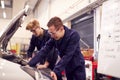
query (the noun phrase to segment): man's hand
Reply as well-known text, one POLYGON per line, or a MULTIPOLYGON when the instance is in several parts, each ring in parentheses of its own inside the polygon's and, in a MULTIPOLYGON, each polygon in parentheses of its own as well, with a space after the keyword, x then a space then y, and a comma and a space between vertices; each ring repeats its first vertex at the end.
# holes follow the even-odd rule
POLYGON ((31 67, 28 65, 26 65, 26 67, 31 67))
POLYGON ((51 78, 52 76, 53 80, 57 80, 57 76, 56 75, 52 70, 51 74, 51 78))
POLYGON ((44 61, 46 62, 42 65, 43 64, 37 65, 37 69, 41 69, 46 68, 49 66, 49 62, 48 61, 44 61))
POLYGON ((37 65, 37 69, 41 69, 46 68, 48 67, 45 65, 37 65))
POLYGON ((29 61, 33 58, 29 57, 31 58, 28 58, 28 62, 29 61))

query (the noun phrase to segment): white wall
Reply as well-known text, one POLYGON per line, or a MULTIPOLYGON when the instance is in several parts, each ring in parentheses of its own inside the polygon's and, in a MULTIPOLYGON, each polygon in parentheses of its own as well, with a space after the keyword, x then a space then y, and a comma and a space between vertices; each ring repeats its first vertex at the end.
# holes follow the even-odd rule
POLYGON ((41 1, 38 7, 36 8, 35 13, 37 15, 33 15, 36 17, 34 18, 38 18, 40 23, 40 26, 46 29, 47 29, 46 25, 49 19, 49 14, 50 16, 49 12, 50 12, 49 0, 41 0, 41 1))
MULTIPOLYGON (((29 38, 30 36, 30 32, 26 31, 25 26, 26 28, 26 25, 28 22, 33 16, 33 15, 28 16, 30 17, 25 18, 25 19, 24 23, 23 23, 21 28, 18 29, 16 33, 15 33, 13 37, 24 38, 29 38)), ((14 5, 13 10, 13 17, 21 10, 24 8, 25 2, 28 0, 14 0, 13 3, 13 7, 14 5)))
POLYGON ((10 20, 11 19, 0 19, 0 31, 7 25, 10 20))
MULTIPOLYGON (((40 21, 42 26, 42 27, 46 28, 46 25, 50 18, 54 16, 58 16, 63 20, 69 17, 70 17, 77 12, 88 5, 89 4, 97 0, 70 0, 72 1, 66 0, 42 0, 40 4, 36 10, 35 12, 37 13, 36 16, 40 21)), ((68 21, 69 23, 69 20, 68 21)))
POLYGON ((89 2, 89 0, 70 0, 72 1, 66 0, 54 0, 52 1, 51 2, 51 17, 56 16, 60 16, 63 20, 68 17, 72 15, 76 12, 85 7, 89 2))

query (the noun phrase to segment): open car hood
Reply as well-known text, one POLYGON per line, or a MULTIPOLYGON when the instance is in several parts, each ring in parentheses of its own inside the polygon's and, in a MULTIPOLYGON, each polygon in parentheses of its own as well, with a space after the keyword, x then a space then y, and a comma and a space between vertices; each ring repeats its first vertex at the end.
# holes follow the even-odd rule
POLYGON ((6 49, 8 42, 10 39, 21 25, 23 21, 25 16, 26 16, 31 12, 31 8, 27 7, 25 8, 18 13, 9 23, 0 33, 0 80, 52 80, 51 76, 50 75, 50 71, 48 70, 39 70, 32 68, 30 68, 23 65, 26 65, 27 63, 24 59, 19 56, 15 55, 11 52, 6 49))
POLYGON ((5 52, 6 50, 6 49, 8 42, 13 35, 21 25, 23 21, 24 17, 28 15, 30 9, 28 8, 30 7, 26 7, 23 9, 13 18, 12 19, 7 26, 3 27, 5 28, 0 32, 0 44, 1 50, 2 48, 5 52))

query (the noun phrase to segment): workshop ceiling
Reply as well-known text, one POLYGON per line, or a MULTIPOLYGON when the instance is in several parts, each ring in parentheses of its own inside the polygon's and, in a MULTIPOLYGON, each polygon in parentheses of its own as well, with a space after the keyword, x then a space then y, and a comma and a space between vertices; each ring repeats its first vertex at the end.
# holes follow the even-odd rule
MULTIPOLYGON (((0 19, 11 19, 13 17, 12 14, 13 14, 13 8, 14 8, 14 10, 17 10, 15 8, 16 5, 14 6, 13 2, 14 2, 14 0, 0 0, 0 19)), ((21 0, 21 1, 24 1, 25 5, 28 4, 31 7, 32 10, 34 10, 37 4, 40 3, 41 0, 21 0)), ((21 6, 23 8, 23 6, 21 6)), ((20 5, 20 4, 19 4, 20 5)), ((19 7, 20 7, 20 6, 19 7)))

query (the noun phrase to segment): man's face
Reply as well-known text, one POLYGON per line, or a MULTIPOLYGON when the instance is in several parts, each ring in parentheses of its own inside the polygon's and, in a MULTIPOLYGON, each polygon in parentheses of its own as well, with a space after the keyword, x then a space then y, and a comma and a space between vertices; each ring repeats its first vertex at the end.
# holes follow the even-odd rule
POLYGON ((51 25, 48 29, 48 31, 52 38, 56 39, 54 40, 59 40, 62 36, 62 29, 60 28, 61 29, 56 29, 54 25, 52 27, 51 25))
POLYGON ((33 35, 38 36, 40 35, 40 28, 38 27, 36 28, 32 28, 34 29, 30 30, 33 34, 33 35))

